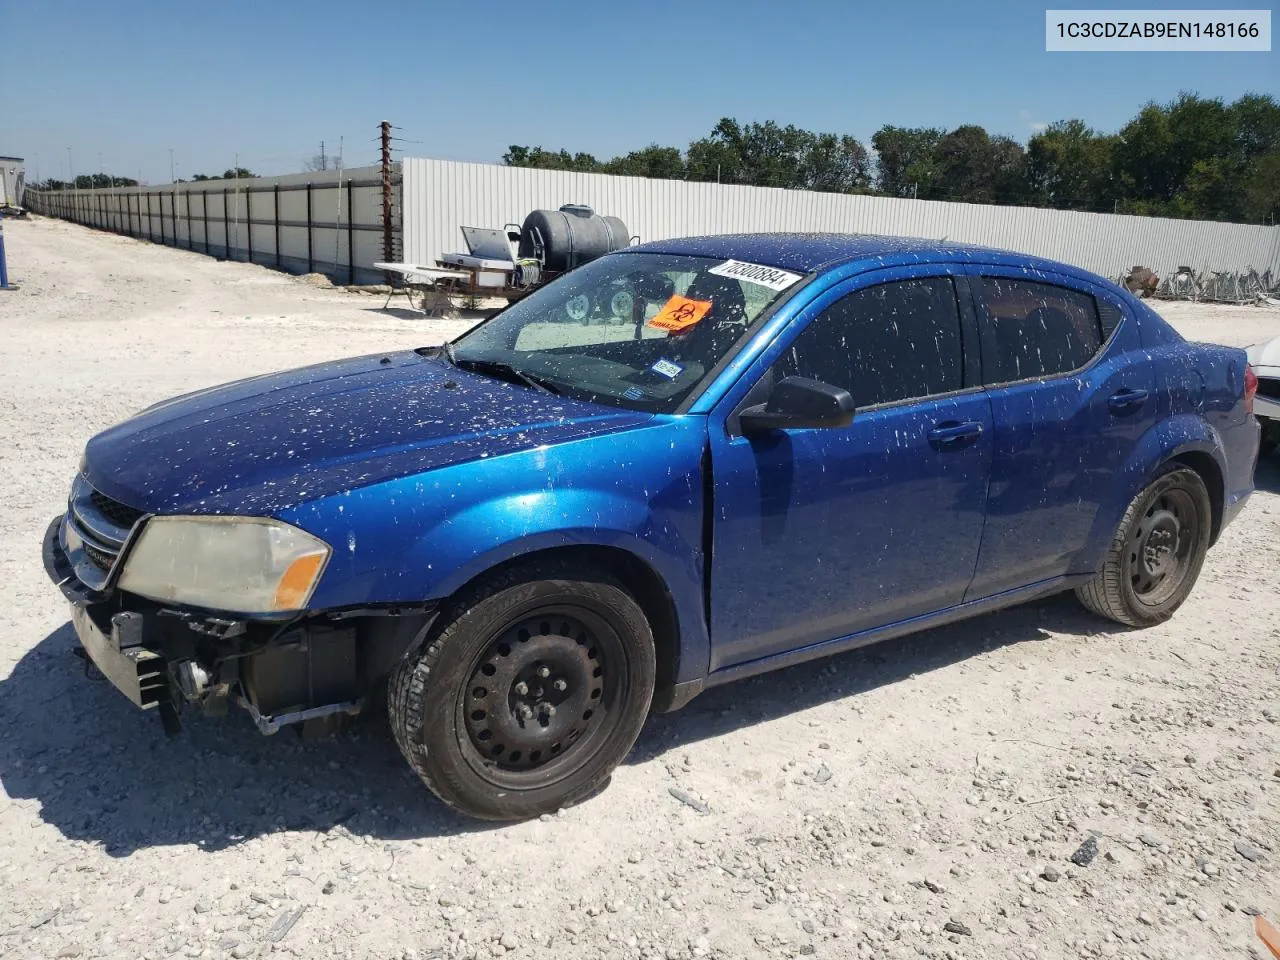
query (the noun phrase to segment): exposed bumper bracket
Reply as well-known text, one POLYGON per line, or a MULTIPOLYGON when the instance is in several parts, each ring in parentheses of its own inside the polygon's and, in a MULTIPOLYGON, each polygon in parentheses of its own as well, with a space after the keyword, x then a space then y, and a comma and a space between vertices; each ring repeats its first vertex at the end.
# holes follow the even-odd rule
POLYGON ((237 697, 237 702, 248 712, 261 733, 265 735, 273 734, 285 726, 339 714, 356 715, 360 713, 363 706, 363 700, 348 701, 323 705, 299 711, 270 716, 262 715, 246 697, 237 697))

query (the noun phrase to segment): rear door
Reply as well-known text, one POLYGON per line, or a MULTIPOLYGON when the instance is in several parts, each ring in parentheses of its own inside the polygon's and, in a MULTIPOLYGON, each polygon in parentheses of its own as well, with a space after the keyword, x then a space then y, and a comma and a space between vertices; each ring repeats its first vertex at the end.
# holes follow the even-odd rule
POLYGON ((983 380, 991 401, 994 424, 994 452, 982 547, 967 601, 1075 572, 1072 561, 1087 543, 1103 502, 1114 489, 1115 474, 1157 416, 1154 372, 1142 351, 1136 321, 1102 288, 1067 276, 1013 268, 973 267, 971 283, 981 331, 983 380))
POLYGON ((952 277, 937 266, 895 269, 853 279, 819 296, 743 378, 754 385, 746 399, 725 397, 729 410, 753 402, 782 376, 804 376, 848 389, 858 407, 851 425, 842 428, 788 429, 747 437, 736 430, 733 416, 710 426, 714 494, 711 602, 712 670, 856 633, 959 603, 972 576, 978 554, 992 446, 990 404, 977 379, 976 325, 965 293, 962 312, 952 277))

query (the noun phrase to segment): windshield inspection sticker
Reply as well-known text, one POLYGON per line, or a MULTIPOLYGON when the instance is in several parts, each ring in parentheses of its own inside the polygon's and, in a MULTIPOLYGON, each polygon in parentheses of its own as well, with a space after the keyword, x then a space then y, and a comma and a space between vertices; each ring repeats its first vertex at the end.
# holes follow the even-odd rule
POLYGON ((707 270, 709 274, 731 278, 764 286, 777 291, 784 290, 802 279, 801 275, 773 267, 730 260, 707 270))
POLYGON ((683 331, 695 325, 703 319, 713 306, 712 301, 694 300, 677 294, 672 296, 655 316, 648 321, 648 326, 674 333, 683 331))
POLYGON ((674 379, 682 373, 684 368, 680 365, 667 359, 660 359, 650 366, 649 370, 668 379, 674 379))

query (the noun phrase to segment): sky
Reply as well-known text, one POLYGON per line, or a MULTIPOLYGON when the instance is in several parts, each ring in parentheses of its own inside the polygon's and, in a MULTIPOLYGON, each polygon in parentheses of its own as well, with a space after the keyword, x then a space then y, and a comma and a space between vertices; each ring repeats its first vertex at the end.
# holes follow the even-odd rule
POLYGON ((847 0, 682 0, 453 4, 391 0, 365 6, 326 0, 232 0, 200 5, 123 0, 106 6, 87 0, 6 0, 0 74, 0 154, 26 157, 29 180, 100 170, 158 183, 176 177, 219 173, 236 162, 262 175, 296 172, 324 146, 350 166, 376 163, 379 120, 394 123, 399 154, 496 163, 511 143, 583 151, 604 159, 655 143, 685 147, 725 116, 853 135, 865 143, 882 124, 944 127, 975 123, 1023 142, 1049 121, 1078 117, 1101 131, 1115 131, 1147 101, 1169 101, 1184 89, 1229 101, 1248 91, 1280 95, 1280 53, 1047 53, 1044 49, 1045 6, 1022 2, 851 2, 847 0))

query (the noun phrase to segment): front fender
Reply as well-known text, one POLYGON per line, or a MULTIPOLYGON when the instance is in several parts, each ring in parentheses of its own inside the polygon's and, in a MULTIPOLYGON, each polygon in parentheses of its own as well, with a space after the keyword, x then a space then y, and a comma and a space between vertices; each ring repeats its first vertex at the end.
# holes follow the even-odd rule
POLYGON ((424 533, 406 557, 406 568, 428 571, 439 570, 444 574, 423 587, 433 597, 449 596, 478 575, 505 562, 543 550, 575 546, 597 546, 621 549, 643 560, 667 581, 700 577, 700 544, 688 541, 676 525, 656 523, 647 503, 621 495, 589 490, 545 490, 540 492, 505 496, 471 506, 424 533))
POLYGON ((1222 439, 1218 432, 1201 417, 1191 414, 1181 414, 1161 421, 1153 425, 1139 440, 1124 463, 1115 469, 1112 482, 1096 516, 1084 549, 1080 551, 1071 567, 1071 573, 1092 574, 1100 568, 1124 513, 1134 498, 1153 478, 1158 469, 1165 463, 1181 455, 1193 452, 1206 454, 1213 458, 1222 476, 1227 476, 1227 459, 1222 439))
POLYGON ((430 602, 448 597, 474 578, 508 561, 543 550, 588 546, 624 551, 654 572, 672 599, 679 628, 679 682, 704 676, 710 655, 703 597, 703 485, 700 460, 705 442, 705 421, 695 417, 673 417, 634 429, 623 436, 588 438, 453 466, 350 491, 283 511, 280 517, 327 541, 334 551, 309 606, 315 609, 430 602))

